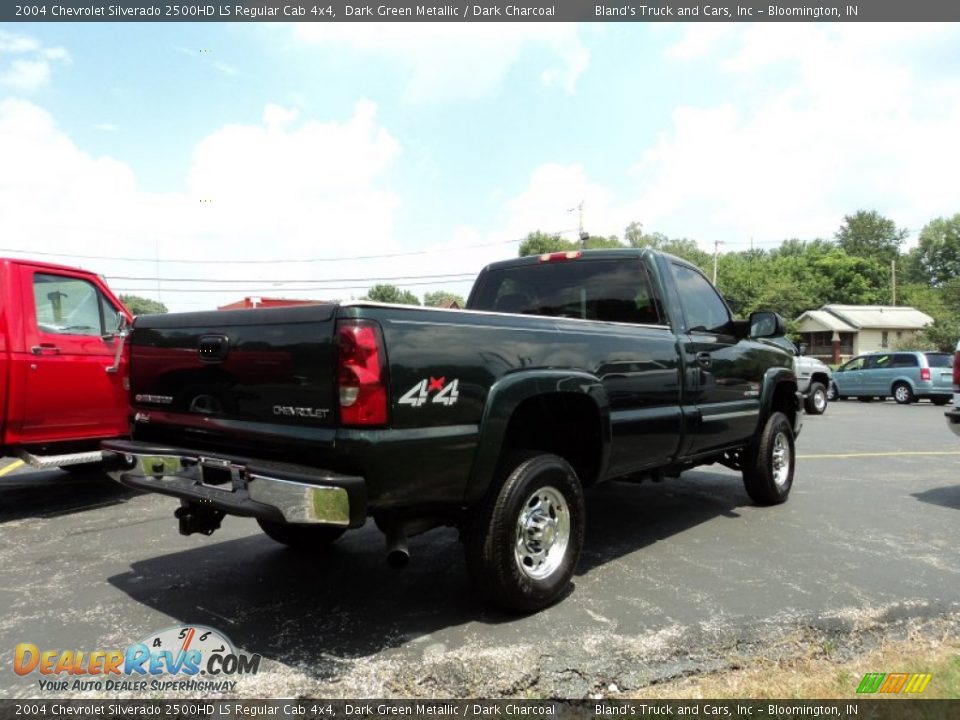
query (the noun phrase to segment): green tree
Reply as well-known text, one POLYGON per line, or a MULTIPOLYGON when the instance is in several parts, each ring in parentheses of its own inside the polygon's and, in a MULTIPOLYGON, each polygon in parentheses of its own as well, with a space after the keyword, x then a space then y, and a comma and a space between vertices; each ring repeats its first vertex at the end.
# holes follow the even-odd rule
POLYGON ((843 223, 835 235, 838 244, 848 255, 876 260, 889 266, 890 262, 899 257, 901 247, 908 234, 907 230, 896 227, 894 221, 884 217, 876 211, 859 210, 855 214, 845 216, 843 223))
POLYGON ((439 307, 450 301, 456 302, 460 308, 465 306, 464 298, 460 295, 446 291, 437 291, 435 292, 429 292, 424 295, 424 305, 430 307, 439 307))
POLYGON ((960 212, 949 218, 937 218, 929 222, 921 231, 917 248, 911 253, 912 279, 940 286, 960 278, 960 212))
POLYGON ((168 313, 167 307, 161 302, 136 295, 130 294, 120 294, 119 299, 133 315, 163 314, 168 313))
POLYGON ((578 243, 563 239, 559 234, 547 234, 538 230, 529 233, 519 246, 519 256, 537 255, 545 253, 569 250, 574 250, 579 248, 578 243))
POLYGON ((396 286, 391 284, 378 284, 373 286, 367 294, 361 299, 379 302, 398 304, 420 305, 419 299, 411 292, 407 290, 402 290, 396 286))

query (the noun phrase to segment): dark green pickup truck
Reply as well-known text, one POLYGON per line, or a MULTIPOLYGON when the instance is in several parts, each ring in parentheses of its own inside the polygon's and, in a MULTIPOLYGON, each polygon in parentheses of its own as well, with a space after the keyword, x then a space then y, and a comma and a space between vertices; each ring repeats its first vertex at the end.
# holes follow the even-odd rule
POLYGON ((138 317, 129 339, 133 439, 103 444, 125 485, 178 497, 181 533, 213 533, 225 513, 256 518, 269 537, 297 548, 318 551, 371 517, 387 536, 388 558, 397 565, 407 561, 406 537, 444 524, 460 527, 469 568, 479 588, 500 606, 526 612, 542 608, 561 597, 576 567, 585 532, 584 488, 606 479, 661 479, 698 465, 717 463, 742 471, 747 494, 760 505, 782 503, 790 493, 802 412, 790 355, 766 339, 784 334, 783 322, 774 313, 756 313, 747 321, 734 321, 724 301, 700 271, 683 260, 645 249, 551 253, 492 264, 480 273, 464 311, 365 302, 138 317))

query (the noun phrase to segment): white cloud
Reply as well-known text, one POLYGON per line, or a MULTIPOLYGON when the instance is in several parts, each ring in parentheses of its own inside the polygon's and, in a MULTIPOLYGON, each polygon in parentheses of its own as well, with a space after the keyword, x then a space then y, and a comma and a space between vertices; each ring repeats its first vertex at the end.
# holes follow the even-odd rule
POLYGON ((0 31, 0 86, 22 91, 34 90, 46 84, 51 77, 53 64, 70 62, 69 52, 62 48, 44 48, 34 38, 0 31))
POLYGON ((516 66, 523 51, 529 47, 547 48, 553 59, 545 66, 536 67, 534 71, 545 85, 560 87, 571 93, 589 63, 589 52, 580 39, 575 25, 564 23, 432 23, 299 23, 293 26, 295 36, 308 43, 326 46, 347 47, 357 52, 384 57, 397 62, 410 73, 405 89, 406 100, 413 102, 428 102, 491 97, 496 94, 508 72, 516 66))
POLYGON ((960 40, 956 26, 853 26, 831 27, 802 23, 736 25, 722 31, 696 25, 685 28, 681 39, 664 52, 667 59, 717 68, 728 78, 728 99, 716 105, 682 105, 673 110, 670 126, 641 156, 633 171, 639 183, 631 213, 648 227, 710 240, 747 241, 753 236, 770 242, 791 234, 803 237, 830 236, 846 214, 861 208, 875 208, 914 230, 936 215, 956 212, 956 168, 960 162, 960 81, 920 68, 923 51, 932 46, 955 47, 960 40))
MULTIPOLYGON (((45 110, 27 101, 8 99, 0 102, 0 215, 4 220, 5 246, 41 252, 131 257, 187 258, 195 260, 329 257, 398 251, 393 235, 399 198, 387 183, 387 174, 401 153, 399 143, 378 122, 373 103, 359 102, 351 116, 341 121, 300 120, 296 113, 275 105, 265 108, 263 124, 225 126, 199 141, 185 171, 187 192, 161 195, 143 191, 129 165, 110 157, 92 157, 74 144, 45 110)), ((174 308, 208 307, 237 299, 248 287, 276 287, 275 296, 304 296, 272 282, 278 279, 319 279, 405 272, 412 263, 386 261, 380 264, 226 265, 160 265, 163 276, 259 280, 219 294, 166 294, 162 299, 174 308)), ((155 263, 67 259, 112 276, 155 276, 155 263)), ((114 287, 155 287, 156 282, 115 280, 114 287)), ((330 297, 329 293, 311 292, 305 296, 330 297)), ((349 297, 349 291, 338 291, 333 297, 349 297)))

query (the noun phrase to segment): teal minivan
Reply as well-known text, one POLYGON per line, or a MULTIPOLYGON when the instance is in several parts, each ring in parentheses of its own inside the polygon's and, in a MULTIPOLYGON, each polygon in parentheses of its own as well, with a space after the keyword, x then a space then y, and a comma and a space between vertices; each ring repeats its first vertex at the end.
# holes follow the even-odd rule
POLYGON ((829 393, 831 400, 855 397, 867 403, 877 396, 882 400, 891 395, 899 404, 908 404, 927 397, 936 405, 945 405, 952 398, 952 371, 954 359, 953 354, 931 351, 898 351, 894 352, 880 352, 855 357, 834 371, 829 393))

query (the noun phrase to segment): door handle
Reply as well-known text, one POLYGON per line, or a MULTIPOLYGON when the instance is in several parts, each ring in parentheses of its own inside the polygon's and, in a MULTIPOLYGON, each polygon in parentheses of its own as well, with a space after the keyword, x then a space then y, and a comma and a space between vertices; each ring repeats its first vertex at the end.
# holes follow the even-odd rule
POLYGON ((49 354, 56 355, 60 355, 60 348, 50 343, 42 343, 39 345, 31 347, 32 354, 37 355, 49 354))
POLYGON ((708 352, 700 352, 696 354, 697 363, 704 369, 709 369, 712 364, 712 355, 708 352))

